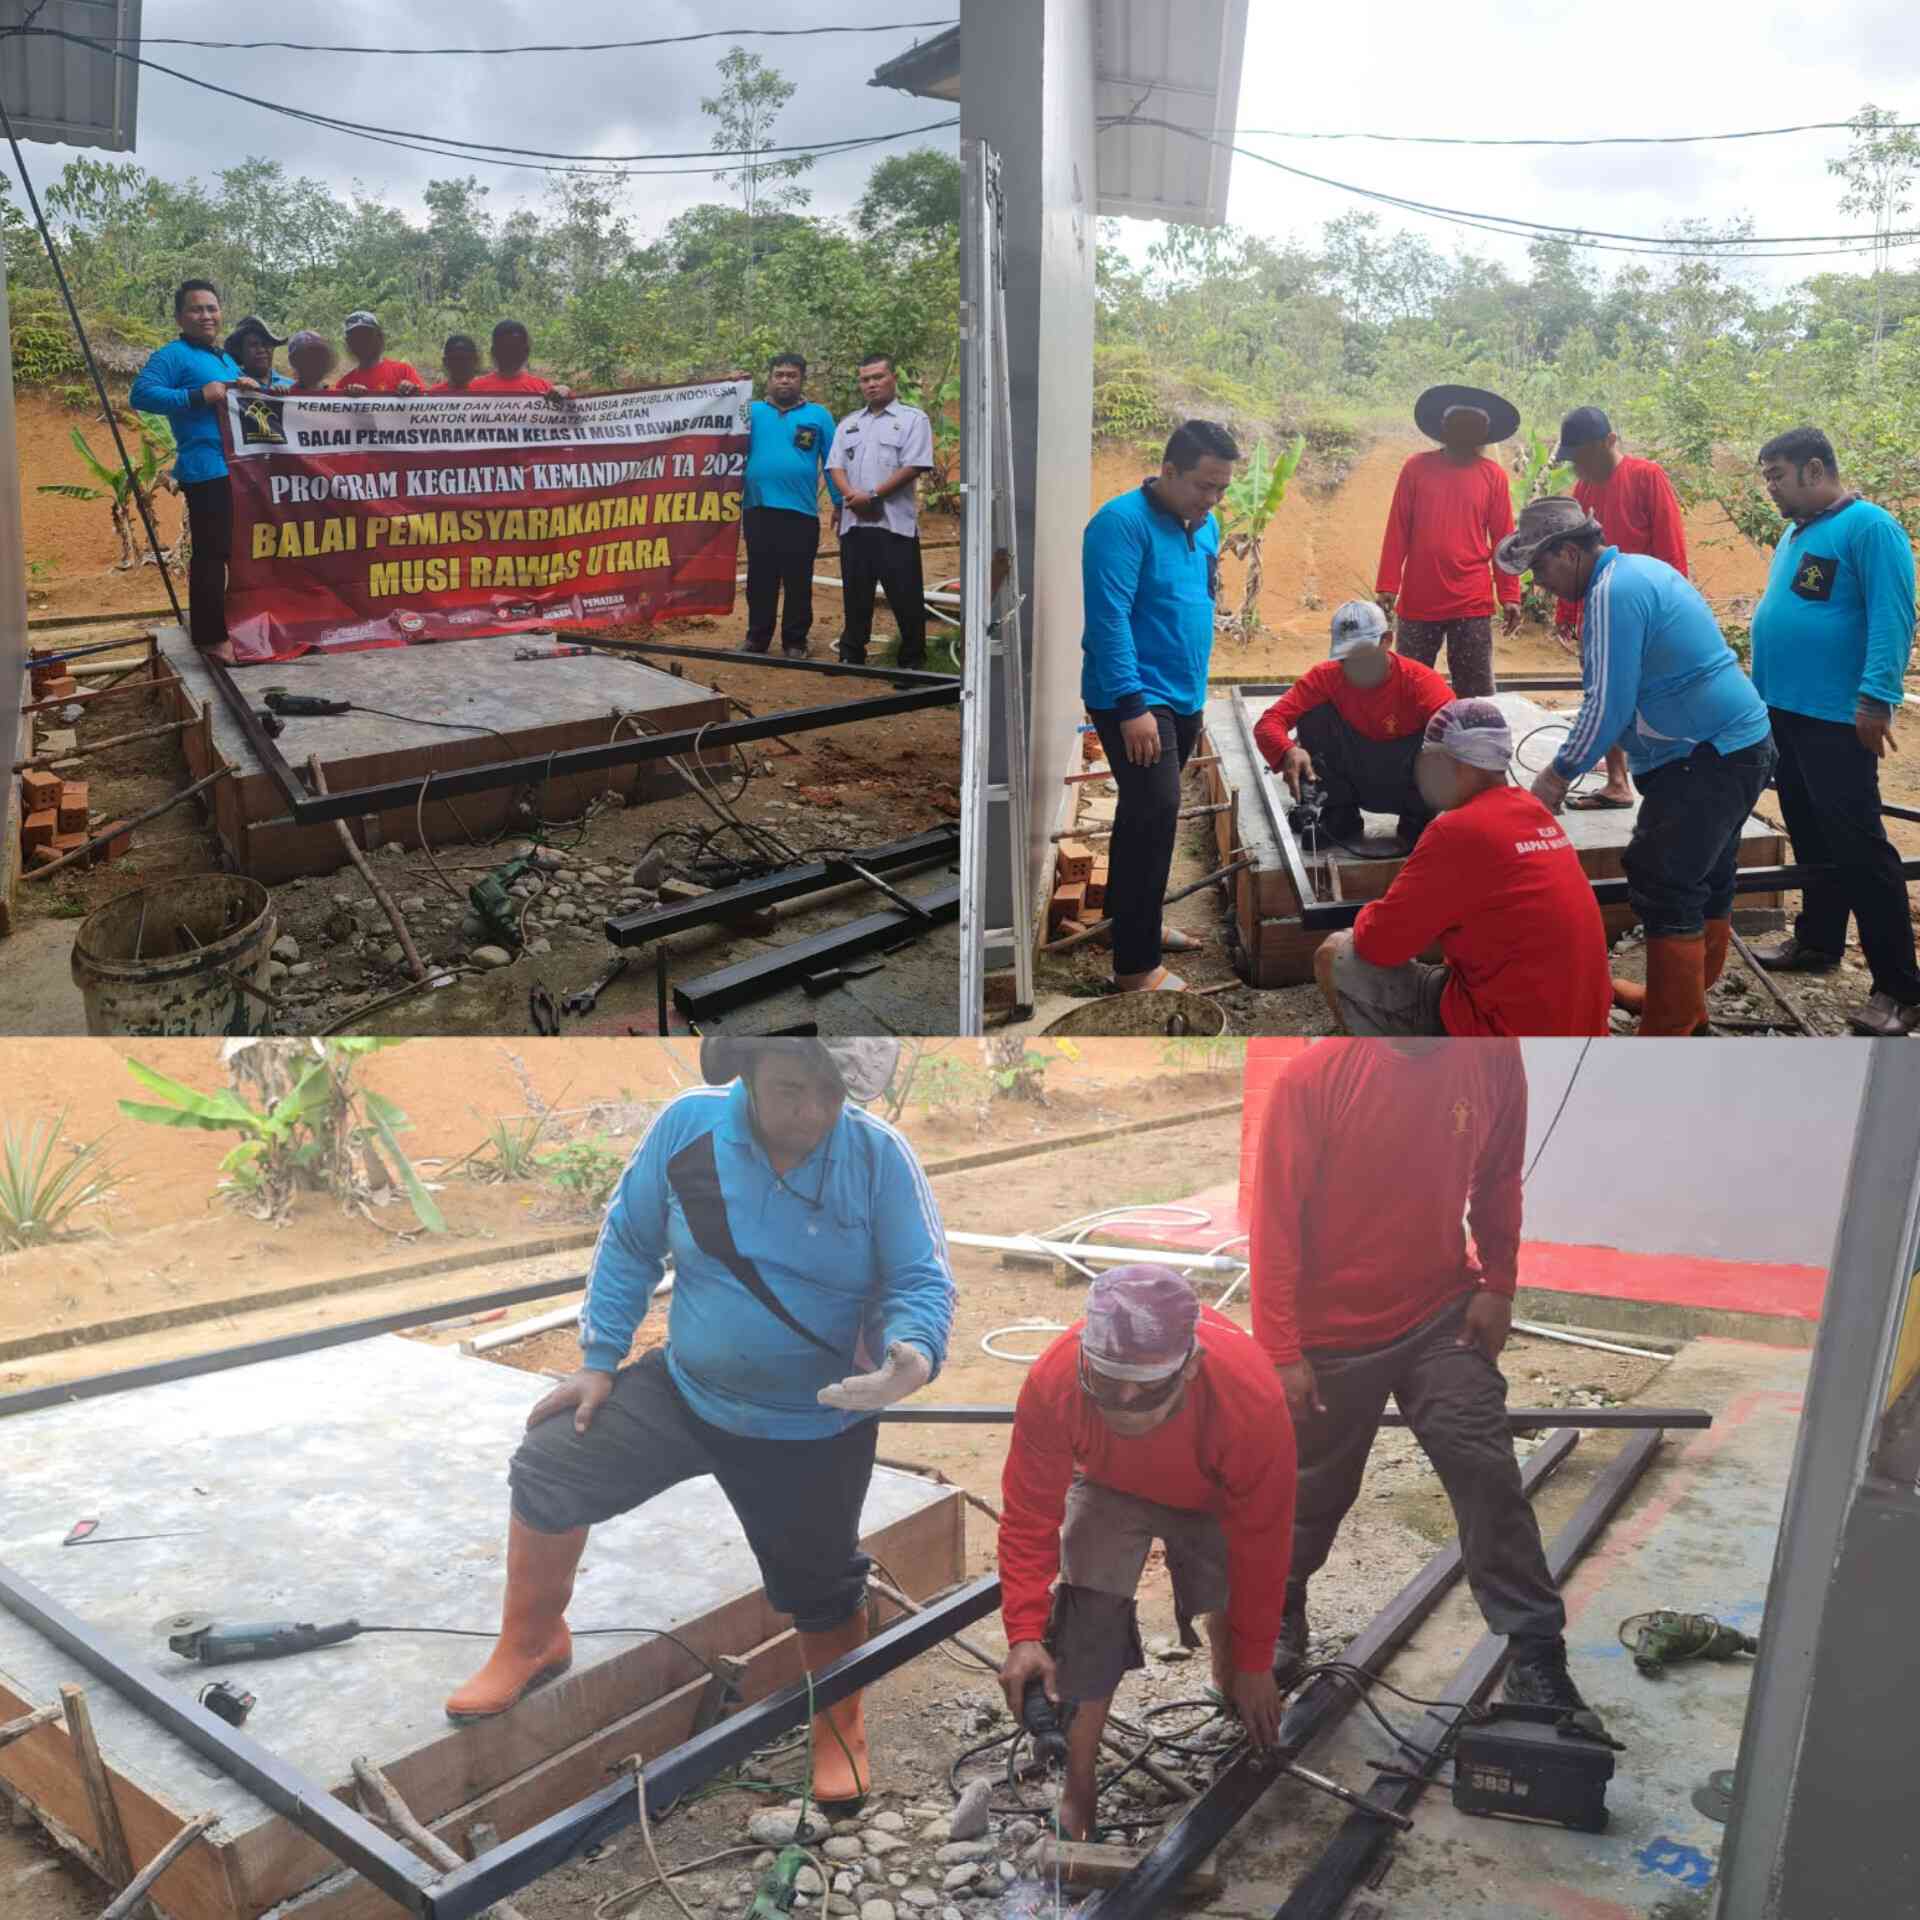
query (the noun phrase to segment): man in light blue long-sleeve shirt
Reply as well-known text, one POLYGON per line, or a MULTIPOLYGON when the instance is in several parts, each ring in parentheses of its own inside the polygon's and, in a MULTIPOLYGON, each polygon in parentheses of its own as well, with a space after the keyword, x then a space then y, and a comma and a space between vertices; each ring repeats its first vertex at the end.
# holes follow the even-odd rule
POLYGON ((231 499, 229 475, 219 424, 228 385, 259 386, 222 347, 221 297, 212 282, 190 278, 175 291, 174 312, 181 337, 152 353, 133 382, 129 399, 134 409, 164 415, 173 431, 177 449, 173 470, 185 501, 192 547, 189 566, 190 632, 194 646, 204 651, 223 646, 228 639, 225 608, 226 577, 231 541, 231 499))
POLYGON ((1581 606, 1583 701, 1564 746, 1533 781, 1533 794, 1558 813, 1572 784, 1618 743, 1642 795, 1623 863, 1630 899, 1647 931, 1647 983, 1615 982, 1617 1003, 1639 1012, 1642 1036, 1689 1035, 1706 1027, 1706 991, 1719 978, 1730 943, 1733 887, 1742 830, 1777 761, 1766 710, 1697 589, 1665 561, 1608 546, 1599 522, 1571 497, 1531 501, 1495 556, 1509 574, 1531 573, 1542 590, 1581 606))
POLYGON ((1920 981, 1907 883, 1882 820, 1878 762, 1890 751, 1915 631, 1915 557, 1912 542, 1894 517, 1845 486, 1828 436, 1805 426, 1780 435, 1759 450, 1760 474, 1786 520, 1752 629, 1754 680, 1768 706, 1781 757, 1777 784, 1782 815, 1797 862, 1828 870, 1802 887, 1802 909, 1790 934, 1755 951, 1769 971, 1831 972, 1841 963, 1851 916, 1871 973, 1872 996, 1848 1016, 1855 1032, 1890 1038, 1920 1030, 1920 981))
MULTIPOLYGON (((458 1722, 498 1715, 571 1660, 564 1614, 588 1529, 690 1478, 712 1473, 738 1516, 776 1609, 792 1615, 811 1672, 839 1659, 866 1639, 866 1558, 859 1550, 860 1521, 876 1452, 876 1412, 930 1381, 947 1354, 955 1296, 941 1220, 925 1175, 903 1136, 856 1104, 884 1092, 898 1062, 896 1041, 708 1040, 701 1063, 710 1085, 679 1096, 656 1119, 625 1170, 597 1241, 580 1322, 582 1368, 535 1405, 510 1473, 513 1501, 503 1632, 487 1665, 446 1703, 458 1722), (624 1364, 669 1259, 674 1275, 666 1343, 624 1364)), ((815 1718, 815 1797, 826 1807, 857 1803, 870 1787, 859 1695, 815 1718)))
POLYGON ((1105 910, 1113 923, 1114 981, 1119 990, 1174 990, 1185 984, 1161 965, 1162 949, 1186 950, 1196 943, 1163 927, 1162 907, 1173 856, 1182 772, 1201 731, 1213 634, 1221 537, 1214 510, 1231 482, 1239 451, 1230 434, 1215 422, 1185 422, 1169 439, 1159 474, 1103 505, 1083 533, 1083 702, 1106 751, 1118 794, 1105 910))
POLYGON ((790 352, 776 354, 769 363, 765 398, 750 403, 750 442, 743 475, 742 532, 746 548, 747 630, 738 652, 767 654, 778 618, 783 656, 805 659, 813 617, 812 574, 820 541, 819 494, 823 478, 836 511, 842 498, 827 469, 837 423, 825 407, 805 399, 805 357, 790 352))

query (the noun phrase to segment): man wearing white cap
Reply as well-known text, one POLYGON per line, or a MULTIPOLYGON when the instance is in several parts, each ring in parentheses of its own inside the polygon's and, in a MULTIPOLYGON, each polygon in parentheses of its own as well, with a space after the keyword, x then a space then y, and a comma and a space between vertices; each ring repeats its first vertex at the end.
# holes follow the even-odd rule
POLYGON ((1053 1341, 1033 1365, 1019 1395, 1005 1469, 998 1549, 1008 1653, 1000 1679, 1015 1715, 1035 1680, 1069 1717, 1066 1779, 1058 1817, 1065 1837, 1092 1838, 1095 1812, 1095 1764, 1114 1691, 1125 1674, 1145 1665, 1136 1614, 1138 1587, 1155 1540, 1163 1542, 1181 1640, 1195 1648, 1194 1619, 1206 1626, 1215 1687, 1260 1747, 1274 1743, 1282 1704, 1272 1670, 1293 1525, 1295 1454, 1284 1388, 1260 1345, 1225 1316, 1201 1306, 1185 1278, 1161 1266, 1116 1267, 1093 1281, 1083 1320, 1053 1341))
POLYGON ((385 333, 373 312, 361 310, 348 315, 344 327, 345 343, 354 362, 335 384, 335 390, 343 393, 412 395, 424 392, 428 384, 410 363, 385 358, 385 333))
POLYGON ((1363 833, 1362 810, 1395 814, 1401 839, 1411 847, 1432 816, 1414 781, 1413 769, 1427 720, 1454 697, 1446 681, 1434 669, 1395 652, 1389 622, 1372 601, 1349 601, 1334 612, 1330 659, 1309 669, 1257 722, 1254 739, 1268 766, 1282 774, 1297 801, 1304 783, 1317 783, 1325 798, 1319 827, 1334 842, 1355 840, 1363 833))
POLYGON ((1429 719, 1414 770, 1421 794, 1436 816, 1382 898, 1363 907, 1351 931, 1331 935, 1314 954, 1315 978, 1342 1031, 1354 1035, 1603 1035, 1608 1032, 1612 995, 1602 914, 1572 844, 1542 803, 1507 781, 1513 741, 1504 713, 1491 699, 1453 700, 1429 719), (1437 964, 1417 957, 1437 944, 1443 957, 1437 964))

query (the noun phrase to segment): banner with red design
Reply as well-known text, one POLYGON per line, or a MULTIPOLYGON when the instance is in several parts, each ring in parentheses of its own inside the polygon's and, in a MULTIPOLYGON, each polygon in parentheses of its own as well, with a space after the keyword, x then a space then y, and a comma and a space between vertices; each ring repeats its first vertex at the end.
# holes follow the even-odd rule
POLYGON ((733 607, 751 388, 744 380, 559 399, 522 395, 354 396, 229 388, 222 421, 234 502, 227 613, 235 664, 287 659, 311 650, 362 650, 569 624, 588 626, 727 612, 733 607))

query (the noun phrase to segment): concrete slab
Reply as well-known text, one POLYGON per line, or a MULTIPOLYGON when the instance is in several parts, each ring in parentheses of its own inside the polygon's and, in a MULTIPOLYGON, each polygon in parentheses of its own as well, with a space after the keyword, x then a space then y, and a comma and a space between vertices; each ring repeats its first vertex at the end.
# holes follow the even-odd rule
MULTIPOLYGON (((223 1672, 182 1662, 154 1630, 164 1616, 195 1609, 228 1621, 279 1619, 475 1629, 489 1636, 501 1612, 507 1459, 544 1379, 394 1336, 79 1404, 9 1421, 0 1508, 0 1560, 142 1654, 153 1672, 190 1694, 223 1672), (60 1540, 79 1517, 98 1517, 102 1536, 197 1528, 191 1537, 65 1549, 60 1540)), ((375 1633, 332 1649, 230 1669, 261 1701, 246 1731, 319 1783, 341 1779, 355 1753, 384 1761, 450 1735, 440 1702, 477 1664, 487 1640, 375 1633)), ((672 1628, 760 1585, 746 1542, 714 1482, 703 1478, 594 1530, 569 1616, 575 1625, 672 1628)), ((87 1683, 108 1766, 175 1808, 217 1810, 230 1833, 273 1819, 266 1806, 101 1685, 87 1683)), ((0 1686, 38 1703, 84 1675, 37 1633, 0 1608, 0 1686)), ((947 1498, 920 1477, 878 1470, 862 1521, 868 1534, 947 1498)), ((616 1635, 577 1641, 575 1677, 602 1667, 643 1639, 616 1635)), ((609 1699, 608 1720, 641 1703, 609 1699)))
MULTIPOLYGON (((1610 1829, 1600 1835, 1460 1815, 1444 1790, 1430 1790, 1417 1810, 1415 1831, 1396 1842, 1369 1900, 1398 1920, 1648 1920, 1694 1910, 1683 1903, 1711 1882, 1723 1830, 1691 1805, 1693 1788, 1735 1761, 1752 1663, 1685 1665, 1657 1682, 1640 1677, 1615 1633, 1624 1616, 1658 1607, 1707 1612, 1751 1632, 1759 1631, 1807 1372, 1805 1353, 1705 1338, 1683 1349, 1652 1388, 1664 1403, 1707 1405, 1717 1416, 1712 1430, 1671 1437, 1627 1504, 1565 1585, 1571 1665, 1583 1689, 1625 1745, 1609 1793, 1610 1829)), ((1258 1895, 1237 1890, 1224 1909, 1268 1912, 1340 1822, 1341 1809, 1283 1781, 1244 1825, 1234 1861, 1258 1895)), ((1386 1676, 1417 1696, 1435 1694, 1484 1628, 1463 1588, 1442 1605, 1386 1676)), ((1362 1789, 1387 1742, 1358 1713, 1307 1756, 1308 1764, 1362 1789)), ((1621 1444, 1612 1435, 1590 1434, 1539 1502, 1550 1532, 1621 1444)), ((1377 1704, 1401 1721, 1413 1712, 1380 1693, 1377 1704)))

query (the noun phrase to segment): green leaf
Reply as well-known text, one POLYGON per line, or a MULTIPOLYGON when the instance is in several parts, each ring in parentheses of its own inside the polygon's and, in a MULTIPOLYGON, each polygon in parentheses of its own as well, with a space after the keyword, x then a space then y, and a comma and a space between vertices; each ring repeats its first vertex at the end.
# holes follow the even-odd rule
POLYGON ((54 484, 41 484, 36 487, 37 492, 88 502, 96 502, 109 497, 100 490, 77 483, 58 483, 54 484))
POLYGON ((124 1100, 118 1104, 132 1117, 165 1125, 202 1127, 207 1130, 235 1129, 250 1133, 259 1130, 262 1118, 230 1091, 222 1089, 206 1094, 144 1066, 130 1057, 126 1063, 129 1071, 151 1091, 174 1103, 173 1109, 149 1107, 124 1100))
POLYGON ((418 1220, 431 1233, 447 1232, 446 1224, 436 1204, 417 1175, 398 1140, 398 1130, 410 1125, 402 1111, 382 1094, 363 1089, 362 1095, 377 1132, 396 1164, 418 1220))

